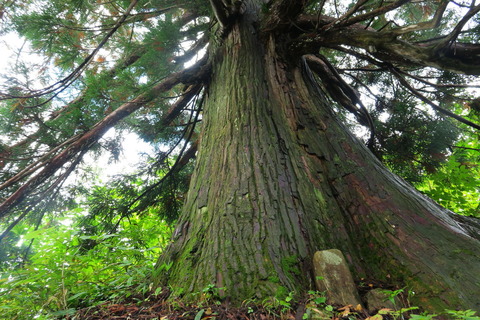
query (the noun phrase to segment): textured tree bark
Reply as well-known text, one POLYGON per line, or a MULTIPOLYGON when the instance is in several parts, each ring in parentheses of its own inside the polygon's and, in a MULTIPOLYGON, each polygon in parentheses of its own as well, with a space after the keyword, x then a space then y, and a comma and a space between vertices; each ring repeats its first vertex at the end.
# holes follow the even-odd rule
MULTIPOLYGON (((155 278, 158 283, 165 281, 178 293, 199 292, 210 284, 220 288, 220 294, 233 302, 240 303, 246 299, 282 295, 290 291, 301 293, 313 288, 312 258, 315 251, 336 248, 344 253, 356 278, 364 277, 404 286, 416 292, 417 304, 433 309, 458 307, 480 309, 480 242, 472 236, 478 229, 468 231, 447 212, 385 169, 368 150, 339 123, 322 93, 309 82, 301 65, 290 61, 273 36, 261 37, 258 32, 255 14, 246 15, 233 28, 213 59, 213 72, 204 107, 203 126, 196 166, 184 210, 170 245, 159 260, 155 278)), ((254 11, 247 2, 246 12, 254 11)))

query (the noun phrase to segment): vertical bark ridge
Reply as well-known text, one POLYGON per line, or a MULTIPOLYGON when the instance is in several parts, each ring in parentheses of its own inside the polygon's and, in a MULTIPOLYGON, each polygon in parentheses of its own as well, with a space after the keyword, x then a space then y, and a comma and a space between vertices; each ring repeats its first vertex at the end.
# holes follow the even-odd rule
POLYGON ((264 66, 264 46, 255 35, 255 28, 247 22, 234 27, 222 48, 221 60, 216 61, 212 82, 206 101, 203 132, 197 161, 204 164, 198 166, 192 178, 191 188, 185 208, 185 218, 180 221, 175 242, 170 250, 184 256, 179 258, 186 268, 192 268, 196 275, 194 279, 183 271, 176 272, 169 278, 177 279, 176 283, 183 283, 188 291, 197 291, 211 283, 219 287, 225 286, 236 292, 226 294, 260 297, 270 295, 274 289, 294 290, 300 272, 297 268, 297 263, 308 256, 308 250, 297 207, 291 195, 297 194, 294 172, 284 134, 274 120, 272 114, 279 111, 271 104, 264 66))

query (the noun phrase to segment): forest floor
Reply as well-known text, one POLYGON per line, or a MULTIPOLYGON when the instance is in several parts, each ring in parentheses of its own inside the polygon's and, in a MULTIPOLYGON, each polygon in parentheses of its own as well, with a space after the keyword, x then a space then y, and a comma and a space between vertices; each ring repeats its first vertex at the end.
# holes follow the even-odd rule
MULTIPOLYGON (((70 320, 102 320, 106 319, 129 320, 138 320, 142 319, 157 320, 205 320, 210 319, 221 320, 226 319, 269 320, 280 319, 285 320, 320 319, 326 320, 331 319, 337 320, 344 319, 352 320, 357 319, 368 319, 368 314, 347 311, 345 316, 341 316, 346 309, 341 310, 337 309, 329 313, 331 316, 317 309, 319 311, 311 311, 312 315, 307 315, 305 305, 300 305, 287 309, 274 309, 257 306, 229 307, 224 304, 216 304, 201 306, 183 306, 173 305, 160 301, 147 301, 140 303, 114 303, 116 304, 105 303, 95 307, 82 309, 77 312, 70 320)), ((375 320, 380 318, 370 318, 375 320)))
POLYGON ((102 320, 106 319, 127 320, 138 320, 142 319, 157 320, 214 320, 232 319, 271 320, 277 319, 286 320, 296 320, 309 319, 326 320, 330 319, 337 320, 386 320, 395 318, 389 313, 395 310, 385 309, 385 314, 374 316, 370 315, 365 311, 359 311, 350 306, 331 306, 327 304, 316 304, 309 300, 298 302, 274 299, 277 303, 246 303, 239 307, 230 307, 227 303, 212 300, 208 300, 198 305, 193 304, 187 305, 179 301, 168 299, 168 293, 155 296, 151 295, 149 298, 133 296, 122 302, 105 302, 96 306, 78 310, 76 314, 66 320, 102 320))
POLYGON ((260 320, 281 319, 302 319, 303 315, 296 317, 294 313, 290 312, 279 314, 270 311, 249 309, 247 307, 235 308, 229 308, 224 305, 214 305, 202 307, 198 307, 180 308, 152 302, 147 304, 138 305, 134 304, 106 304, 90 309, 84 309, 79 311, 72 319, 79 320, 95 320, 112 319, 131 320, 135 319, 180 320, 185 320, 190 319, 194 320, 219 319, 256 319, 260 320))

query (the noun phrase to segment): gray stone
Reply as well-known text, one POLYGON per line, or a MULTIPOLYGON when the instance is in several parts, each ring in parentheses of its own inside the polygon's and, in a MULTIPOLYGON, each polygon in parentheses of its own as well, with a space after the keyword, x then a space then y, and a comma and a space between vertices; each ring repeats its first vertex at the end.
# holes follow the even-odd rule
POLYGON ((331 250, 317 251, 314 256, 313 261, 315 281, 318 291, 326 292, 327 302, 331 304, 347 305, 351 305, 355 308, 359 305, 363 308, 362 304, 360 299, 352 276, 345 259, 341 251, 337 249, 329 249, 331 250))
POLYGON ((380 288, 376 288, 369 291, 365 296, 365 301, 367 305, 369 313, 372 313, 378 310, 383 308, 394 309, 399 309, 403 306, 400 300, 396 295, 394 298, 395 303, 389 300, 390 294, 384 290, 380 288))

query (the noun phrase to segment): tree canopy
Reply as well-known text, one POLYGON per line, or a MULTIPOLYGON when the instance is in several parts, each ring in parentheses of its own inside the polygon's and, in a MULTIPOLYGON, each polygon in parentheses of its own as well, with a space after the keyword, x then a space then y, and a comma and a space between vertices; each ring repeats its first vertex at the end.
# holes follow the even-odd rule
POLYGON ((463 215, 480 217, 480 144, 480 80, 480 5, 473 1, 407 1, 360 0, 356 1, 297 0, 241 1, 226 0, 192 1, 144 0, 100 1, 69 0, 29 1, 5 1, 0 7, 2 45, 13 50, 0 86, 0 196, 1 242, 9 244, 8 254, 18 255, 12 230, 20 223, 27 223, 37 229, 47 220, 73 210, 81 212, 80 229, 86 236, 80 245, 83 251, 95 247, 90 236, 121 231, 123 221, 153 214, 169 223, 177 220, 188 186, 202 129, 204 101, 208 95, 216 61, 223 54, 222 45, 234 26, 252 6, 260 5, 261 24, 257 26, 260 37, 277 39, 290 63, 302 67, 308 80, 329 98, 332 110, 386 166, 445 207, 463 215), (96 182, 95 161, 106 154, 112 167, 130 151, 126 136, 133 136, 150 145, 153 151, 144 153, 133 172, 118 176, 106 185, 96 182), (22 40, 21 47, 8 42, 12 35, 22 40))

